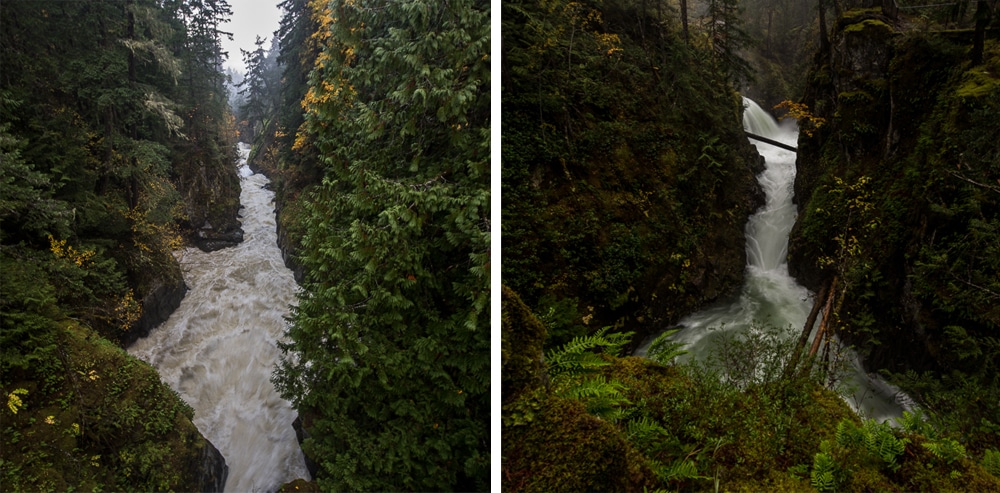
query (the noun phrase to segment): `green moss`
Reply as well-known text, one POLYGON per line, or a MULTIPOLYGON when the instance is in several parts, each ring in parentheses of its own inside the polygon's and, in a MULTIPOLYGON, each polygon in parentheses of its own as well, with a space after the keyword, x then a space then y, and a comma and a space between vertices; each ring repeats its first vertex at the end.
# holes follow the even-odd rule
POLYGON ((978 98, 986 96, 996 91, 1000 90, 1000 63, 990 64, 971 68, 962 74, 960 84, 956 89, 954 94, 961 98, 978 98))
POLYGON ((501 304, 502 310, 501 328, 502 342, 501 346, 503 381, 502 393, 505 402, 512 400, 523 390, 539 385, 542 381, 542 348, 546 335, 545 328, 523 303, 517 295, 506 286, 502 286, 501 304))
POLYGON ((0 448, 0 479, 6 489, 25 491, 114 490, 165 490, 188 491, 199 488, 197 473, 204 447, 210 446, 191 422, 193 410, 161 382, 155 369, 129 355, 89 329, 74 322, 62 322, 58 330, 58 359, 41 364, 11 380, 11 387, 29 390, 23 397, 24 407, 15 413, 3 407, 3 442, 0 448))
POLYGON ((616 427, 589 414, 581 402, 546 395, 537 391, 523 399, 535 402, 539 412, 529 423, 504 429, 503 491, 543 492, 564 491, 635 491, 629 484, 633 468, 629 462, 635 455, 616 427))
POLYGON ((883 31, 889 33, 893 33, 893 28, 881 20, 873 19, 865 19, 865 20, 847 25, 843 30, 844 33, 852 33, 865 31, 870 28, 883 31))
POLYGON ((881 8, 863 8, 859 9, 851 9, 843 12, 842 18, 847 19, 852 19, 857 17, 875 15, 881 15, 881 8))

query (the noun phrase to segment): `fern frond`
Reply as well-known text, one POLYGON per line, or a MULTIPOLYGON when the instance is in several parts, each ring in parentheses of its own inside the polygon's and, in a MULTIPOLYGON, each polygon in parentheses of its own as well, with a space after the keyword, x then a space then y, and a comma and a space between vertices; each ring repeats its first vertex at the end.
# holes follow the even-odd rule
POLYGON ((642 416, 640 419, 629 421, 626 427, 628 441, 641 443, 653 441, 669 435, 668 431, 653 420, 647 416, 642 416))
POLYGON ((810 476, 812 486, 821 492, 827 492, 837 490, 837 474, 839 469, 838 465, 831 455, 821 452, 814 454, 813 466, 810 476))
POLYGON ((835 436, 837 444, 845 448, 849 448, 863 445, 865 440, 863 431, 847 419, 843 419, 837 426, 835 436))
POLYGON ((996 477, 1000 477, 1000 452, 992 449, 987 449, 984 454, 982 465, 986 471, 996 477))
POLYGON ((621 383, 614 381, 609 381, 603 376, 593 377, 578 382, 561 390, 558 394, 562 397, 570 399, 582 400, 596 398, 617 398, 624 399, 622 392, 626 388, 621 383))
POLYGON ((966 455, 966 448, 954 439, 943 439, 936 441, 923 443, 922 445, 938 458, 945 461, 949 465, 966 455))
POLYGON ((710 477, 699 475, 696 463, 688 459, 679 459, 668 466, 661 464, 656 469, 656 474, 661 480, 666 482, 675 481, 682 481, 690 479, 714 479, 710 477))
POLYGON ((561 379, 555 394, 563 398, 577 400, 583 402, 587 409, 588 413, 605 420, 616 422, 626 415, 624 407, 630 404, 624 395, 625 386, 614 380, 609 380, 601 376, 575 381, 565 378, 561 379))
POLYGON ((632 332, 607 334, 610 327, 605 327, 590 335, 577 337, 561 347, 551 351, 546 356, 550 376, 554 377, 563 374, 575 375, 593 372, 609 363, 592 350, 600 349, 604 353, 614 356, 618 355, 631 338, 632 332))
POLYGON ((880 423, 875 420, 871 419, 865 421, 863 429, 865 446, 870 453, 879 458, 889 466, 894 471, 900 467, 896 462, 896 458, 903 454, 905 450, 905 444, 909 442, 908 439, 896 437, 894 432, 891 427, 887 422, 880 423))
POLYGON ((661 364, 667 365, 672 363, 675 358, 689 352, 687 350, 681 349, 687 344, 672 341, 671 337, 681 329, 672 329, 666 331, 660 335, 651 343, 647 353, 647 358, 661 364))
POLYGON ((929 423, 923 411, 918 409, 912 413, 908 411, 904 411, 901 417, 895 419, 900 428, 909 433, 913 433, 922 435, 928 438, 934 438, 936 435, 936 430, 929 423))

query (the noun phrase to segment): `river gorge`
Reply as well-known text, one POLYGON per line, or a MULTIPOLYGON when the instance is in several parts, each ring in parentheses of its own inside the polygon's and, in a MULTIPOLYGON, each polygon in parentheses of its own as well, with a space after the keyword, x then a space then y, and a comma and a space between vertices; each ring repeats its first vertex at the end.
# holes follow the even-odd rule
POLYGON ((195 409, 195 426, 223 453, 229 468, 226 492, 273 492, 283 483, 302 477, 309 477, 292 425, 296 415, 289 402, 281 398, 269 379, 280 353, 276 344, 283 334, 289 308, 295 301, 296 284, 291 271, 285 267, 276 240, 273 192, 266 189, 268 178, 252 172, 246 164, 249 147, 240 143, 241 220, 246 239, 237 246, 209 253, 190 247, 175 253, 182 267, 189 290, 178 308, 167 321, 130 347, 129 352, 155 366, 164 381, 195 409))

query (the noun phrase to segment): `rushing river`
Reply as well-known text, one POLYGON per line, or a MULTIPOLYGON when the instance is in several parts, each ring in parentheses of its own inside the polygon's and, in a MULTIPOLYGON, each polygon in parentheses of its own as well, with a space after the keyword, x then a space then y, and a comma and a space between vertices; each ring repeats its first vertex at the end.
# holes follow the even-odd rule
POLYGON ((263 175, 252 173, 246 165, 247 147, 240 143, 242 225, 245 235, 244 243, 208 254, 191 247, 177 253, 189 290, 179 307, 166 322, 129 348, 129 352, 155 366, 164 381, 195 409, 194 425, 222 452, 230 469, 225 489, 229 492, 272 492, 284 483, 299 478, 309 478, 292 426, 296 415, 290 404, 279 396, 269 379, 280 353, 275 342, 282 337, 289 307, 295 300, 296 285, 291 271, 285 267, 276 240, 273 193, 264 188, 268 181, 263 175))
MULTIPOLYGON (((716 349, 713 343, 724 333, 739 333, 753 329, 755 321, 787 329, 787 337, 796 337, 805 323, 813 303, 814 295, 795 281, 788 273, 787 254, 788 236, 798 215, 793 200, 793 186, 796 170, 796 153, 751 140, 765 159, 766 168, 757 178, 766 196, 766 203, 749 220, 745 228, 747 260, 748 264, 743 288, 737 296, 717 303, 680 321, 681 330, 674 336, 674 341, 685 343, 690 357, 703 359, 716 349)), ((909 398, 879 377, 864 372, 852 351, 844 349, 843 353, 849 369, 840 392, 846 402, 862 416, 882 420, 900 416, 911 404, 909 398)), ((749 132, 794 146, 799 132, 793 123, 780 125, 753 101, 745 100, 744 128, 749 132)), ((648 341, 636 354, 644 355, 648 345, 648 341)))

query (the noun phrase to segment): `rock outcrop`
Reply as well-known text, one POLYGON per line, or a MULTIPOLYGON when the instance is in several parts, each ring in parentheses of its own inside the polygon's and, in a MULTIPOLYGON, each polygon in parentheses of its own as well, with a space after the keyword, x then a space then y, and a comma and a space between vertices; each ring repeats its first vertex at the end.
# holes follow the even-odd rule
POLYGON ((789 240, 789 269, 799 282, 815 291, 837 275, 840 336, 857 347, 868 369, 964 371, 974 375, 996 372, 995 334, 1000 322, 1000 308, 996 308, 998 256, 988 254, 1000 241, 1000 207, 993 183, 997 183, 996 143, 1000 137, 996 116, 1000 103, 1000 43, 988 41, 982 66, 970 64, 968 43, 947 33, 918 32, 873 10, 846 11, 832 36, 830 51, 817 54, 803 102, 827 123, 812 136, 800 135, 795 193, 799 216, 789 240))
POLYGON ((207 252, 211 252, 237 245, 243 241, 244 237, 244 231, 238 226, 231 226, 225 229, 216 229, 206 222, 204 226, 198 229, 193 239, 196 246, 203 251, 207 252))
POLYGON ((165 322, 181 303, 188 289, 183 279, 179 278, 155 280, 148 293, 141 299, 142 311, 139 319, 121 339, 122 346, 127 347, 140 338, 146 337, 152 329, 165 322))
POLYGON ((213 444, 206 439, 203 446, 199 458, 192 465, 192 470, 196 473, 198 487, 197 491, 204 492, 220 493, 224 491, 225 486, 228 475, 228 467, 223 456, 213 444))
MULTIPOLYGON (((304 425, 302 415, 297 416, 292 425, 296 435, 300 447, 307 438, 309 438, 309 434, 304 425)), ((304 460, 311 477, 315 478, 318 471, 318 464, 310 458, 308 454, 303 453, 304 460)))

